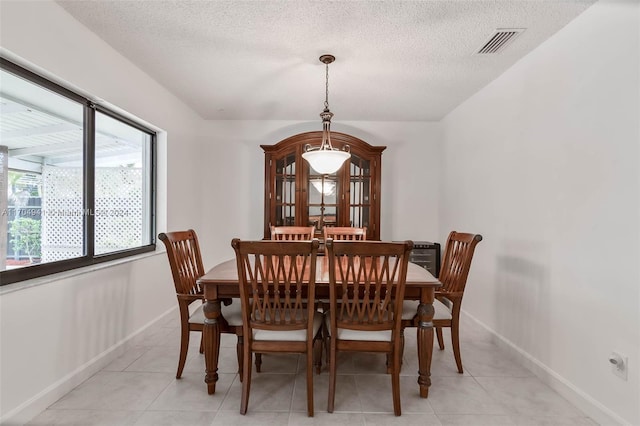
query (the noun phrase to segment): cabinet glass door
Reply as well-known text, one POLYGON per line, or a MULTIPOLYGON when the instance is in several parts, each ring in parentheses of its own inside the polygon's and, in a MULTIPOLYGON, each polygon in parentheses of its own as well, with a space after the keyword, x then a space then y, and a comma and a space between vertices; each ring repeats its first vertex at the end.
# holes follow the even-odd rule
POLYGON ((292 154, 276 161, 275 180, 275 192, 274 196, 275 202, 275 209, 274 226, 295 226, 296 204, 296 184, 295 180, 296 176, 296 155, 292 154))
POLYGON ((321 232, 324 226, 336 226, 337 221, 339 192, 337 178, 336 174, 326 175, 315 174, 314 170, 310 168, 307 194, 308 198, 307 210, 308 216, 308 226, 314 226, 317 232, 321 232))
POLYGON ((353 227, 370 227, 370 217, 372 201, 371 186, 371 161, 359 157, 352 154, 349 172, 349 225, 353 227))

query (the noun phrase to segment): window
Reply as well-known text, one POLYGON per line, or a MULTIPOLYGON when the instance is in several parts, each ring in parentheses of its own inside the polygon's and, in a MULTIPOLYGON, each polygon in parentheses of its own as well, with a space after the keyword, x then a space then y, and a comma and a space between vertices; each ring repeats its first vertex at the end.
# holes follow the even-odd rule
POLYGON ((155 250, 154 156, 155 132, 102 106, 95 106, 88 99, 0 58, 0 284, 6 284, 132 255, 155 250))

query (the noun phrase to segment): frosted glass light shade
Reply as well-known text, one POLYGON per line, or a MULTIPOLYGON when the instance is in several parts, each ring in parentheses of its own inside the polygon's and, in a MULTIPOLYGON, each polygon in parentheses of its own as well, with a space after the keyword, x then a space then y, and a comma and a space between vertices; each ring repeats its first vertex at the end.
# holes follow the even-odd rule
POLYGON ((313 186, 319 193, 323 193, 325 195, 331 195, 334 193, 335 189, 335 182, 327 180, 323 181, 322 179, 313 179, 315 180, 311 180, 311 182, 313 186))
POLYGON ((338 150, 331 150, 319 149, 321 150, 310 151, 303 153, 302 156, 318 174, 331 174, 337 172, 345 161, 350 158, 350 153, 338 150))

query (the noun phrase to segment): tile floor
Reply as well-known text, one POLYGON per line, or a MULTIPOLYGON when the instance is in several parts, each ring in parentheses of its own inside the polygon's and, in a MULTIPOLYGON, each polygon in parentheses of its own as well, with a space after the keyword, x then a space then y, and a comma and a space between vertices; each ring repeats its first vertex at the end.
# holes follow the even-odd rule
POLYGON ((297 355, 264 355, 263 373, 253 374, 248 415, 239 415, 241 387, 236 371, 235 336, 223 335, 216 395, 208 395, 204 381, 204 357, 198 353, 199 333, 192 333, 191 345, 182 380, 175 379, 179 345, 178 314, 133 341, 127 352, 63 397, 31 421, 31 425, 258 425, 585 425, 597 424, 526 370, 493 343, 489 334, 466 318, 462 326, 462 355, 465 371, 463 375, 458 374, 445 330, 446 351, 435 349, 432 367, 432 386, 428 400, 419 398, 416 380, 417 359, 414 329, 408 329, 401 380, 402 417, 393 416, 390 378, 385 373, 385 355, 369 354, 344 354, 339 359, 335 413, 326 413, 328 381, 327 370, 314 377, 315 418, 306 417, 306 401, 304 359, 297 355))

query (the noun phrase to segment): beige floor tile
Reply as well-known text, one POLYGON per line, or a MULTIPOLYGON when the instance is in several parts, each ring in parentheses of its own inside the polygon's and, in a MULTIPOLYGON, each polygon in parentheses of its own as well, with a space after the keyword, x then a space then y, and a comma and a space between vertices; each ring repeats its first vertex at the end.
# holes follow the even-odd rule
POLYGON ((477 381, 494 399, 502 402, 508 413, 524 416, 574 417, 584 417, 582 413, 561 396, 535 377, 477 377, 477 381))
MULTIPOLYGON (((391 375, 383 374, 381 375, 359 375, 355 376, 358 393, 362 406, 362 411, 366 413, 376 412, 389 413, 393 413, 393 404, 391 380, 391 375)), ((434 412, 428 400, 420 397, 419 392, 419 387, 416 381, 407 376, 400 376, 401 407, 402 413, 426 413, 431 414, 434 412)))
MULTIPOLYGON (((464 371, 462 375, 458 373, 457 368, 452 350, 448 347, 441 351, 435 344, 432 353, 432 358, 431 371, 432 377, 448 377, 452 376, 456 377, 467 376, 467 377, 471 376, 468 371, 464 371)), ((403 363, 401 375, 414 375, 417 380, 418 370, 418 357, 417 346, 405 347, 403 363)))
POLYGON ((432 377, 432 386, 430 390, 428 399, 431 406, 436 414, 507 414, 504 407, 499 403, 500 399, 494 399, 472 377, 467 377, 459 375, 458 377, 432 377))
MULTIPOLYGON (((327 406, 328 374, 317 375, 314 370, 313 380, 314 412, 326 412, 327 406)), ((306 416, 307 408, 307 376, 305 371, 297 374, 295 379, 294 390, 292 401, 292 411, 304 412, 306 416)))
POLYGON ((145 411, 135 424, 135 426, 208 426, 212 424, 217 413, 216 412, 188 411, 184 410, 182 411, 145 411))
POLYGON ((396 416, 392 414, 364 414, 365 422, 365 426, 439 426, 442 424, 436 415, 432 414, 408 414, 403 412, 401 416, 396 416))
POLYGON ((449 329, 444 330, 446 350, 440 351, 434 343, 431 370, 432 385, 428 399, 419 397, 416 328, 407 328, 401 375, 402 417, 394 417, 390 375, 386 375, 386 358, 384 354, 338 353, 338 370, 334 413, 326 413, 329 376, 325 358, 321 375, 313 375, 315 416, 309 419, 306 414, 306 380, 304 355, 294 354, 263 354, 262 374, 253 371, 248 413, 245 417, 239 414, 241 387, 237 373, 236 335, 222 334, 216 395, 208 395, 204 381, 205 369, 204 355, 199 354, 200 333, 192 333, 188 355, 182 379, 175 380, 180 343, 179 322, 177 315, 135 337, 124 354, 41 413, 29 424, 46 425, 237 425, 436 425, 595 426, 594 422, 534 376, 494 342, 490 335, 470 319, 462 317, 461 340, 464 374, 458 374, 451 348, 449 329))
MULTIPOLYGON (((204 381, 205 372, 206 371, 204 354, 200 354, 196 348, 190 348, 188 352, 183 374, 189 373, 200 374, 204 381)), ((235 368, 232 369, 226 366, 227 362, 223 362, 219 358, 218 373, 235 374, 237 371, 237 362, 234 357, 232 361, 235 368)), ((174 367, 174 371, 177 370, 178 355, 176 355, 176 363, 174 367)), ((224 353, 221 347, 220 355, 221 357, 224 353)), ((235 349, 233 352, 235 357, 235 349)))
POLYGON ((227 410, 219 411, 216 416, 211 426, 280 426, 288 424, 290 415, 288 411, 277 412, 255 411, 249 410, 246 415, 239 414, 239 403, 238 405, 238 409, 233 411, 227 410))
POLYGON ((195 373, 184 373, 181 379, 172 381, 167 387, 155 400, 147 409, 161 411, 165 410, 207 411, 217 411, 220 407, 236 375, 228 374, 219 374, 219 379, 216 385, 216 393, 212 395, 207 394, 207 386, 204 382, 204 375, 195 373))
MULTIPOLYGON (((434 413, 433 407, 431 405, 428 398, 424 398, 420 397, 420 389, 417 380, 417 375, 412 377, 406 376, 400 376, 401 400, 402 413, 424 413, 429 414, 434 413)), ((389 391, 391 385, 389 376, 389 391)))
POLYGON ((51 426, 55 425, 76 426, 123 426, 135 424, 135 421, 144 413, 141 411, 127 411, 115 410, 111 411, 103 410, 61 410, 47 409, 29 422, 28 425, 43 425, 51 426))
MULTIPOLYGON (((171 348, 161 347, 151 347, 143 354, 125 369, 126 372, 147 372, 172 373, 175 375, 177 368, 179 356, 179 352, 178 348, 171 348)), ((188 353, 188 356, 193 354, 188 353)))
MULTIPOLYGON (((333 412, 362 412, 362 407, 357 390, 354 376, 348 375, 337 375, 335 407, 333 412)), ((329 373, 323 373, 319 375, 314 374, 314 411, 317 413, 322 412, 327 413, 329 373)), ((306 413, 307 407, 306 382, 306 373, 299 373, 296 377, 294 393, 293 397, 292 410, 306 413)))
MULTIPOLYGON (((279 374, 253 373, 251 379, 248 411, 254 412, 265 411, 289 411, 291 407, 295 378, 295 374, 279 374)), ((239 410, 241 398, 242 385, 237 375, 220 409, 230 411, 239 410)))
MULTIPOLYGON (((356 376, 350 375, 342 375, 338 374, 336 377, 336 393, 334 403, 334 412, 363 412, 362 403, 356 382, 356 376)), ((326 381, 327 385, 326 392, 328 400, 328 375, 326 381)))
POLYGON ((363 412, 393 413, 393 406, 391 382, 391 375, 381 374, 377 375, 361 375, 355 376, 356 385, 359 397, 361 401, 363 412))
POLYGON ((512 425, 517 426, 595 426, 598 424, 586 417, 558 417, 556 416, 552 417, 530 416, 511 416, 512 425))
MULTIPOLYGON (((445 350, 440 350, 434 333, 434 342, 432 352, 431 374, 435 377, 444 376, 459 376, 452 349, 450 342, 450 337, 447 330, 444 330, 445 350)), ((417 328, 413 327, 405 329, 405 346, 403 355, 403 363, 401 375, 415 375, 417 379, 418 363, 417 338, 416 332, 417 328)), ((466 376, 471 376, 466 370, 463 374, 466 376)))
POLYGON ((128 349, 119 357, 103 368, 103 371, 123 371, 139 358, 150 349, 142 346, 135 346, 128 349))
MULTIPOLYGON (((495 337, 487 330, 464 313, 461 313, 460 318, 460 339, 466 341, 472 340, 487 341, 492 341, 495 337)), ((443 331, 445 340, 450 340, 450 329, 445 328, 443 331)), ((464 310, 464 303, 463 308, 464 310)))
POLYGON ((364 415, 361 413, 338 413, 316 412, 313 417, 308 417, 306 412, 299 412, 295 411, 290 414, 288 425, 291 426, 336 426, 340 425, 359 426, 365 426, 364 415))
POLYGON ((533 377, 532 372, 520 364, 502 349, 492 342, 475 340, 470 340, 465 342, 461 349, 461 355, 463 363, 463 368, 469 372, 474 377, 533 377))
POLYGON ((474 414, 452 415, 441 414, 437 416, 443 426, 513 426, 513 419, 506 415, 486 415, 474 414))
POLYGON ((170 383, 175 379, 171 374, 161 373, 115 372, 99 372, 80 385, 51 406, 52 409, 76 409, 99 410, 145 410, 170 383))

